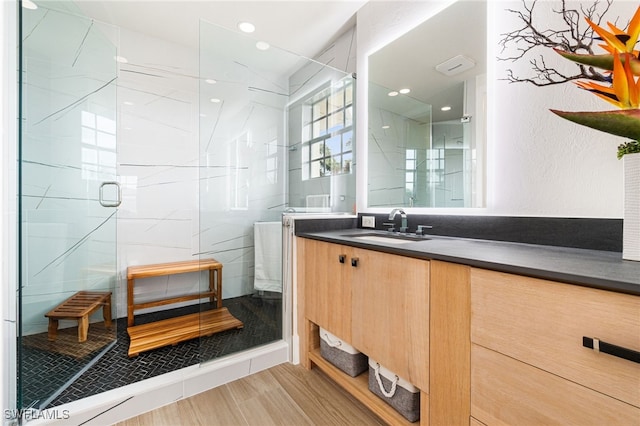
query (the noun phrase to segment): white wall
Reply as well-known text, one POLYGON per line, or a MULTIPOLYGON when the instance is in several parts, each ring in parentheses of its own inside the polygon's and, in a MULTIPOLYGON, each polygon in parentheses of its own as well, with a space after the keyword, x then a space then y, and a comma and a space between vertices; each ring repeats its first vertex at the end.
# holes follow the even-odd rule
MULTIPOLYGON (((623 139, 570 123, 553 115, 547 109, 552 108, 568 110, 596 110, 615 109, 606 103, 570 84, 541 88, 526 84, 510 84, 503 80, 505 68, 524 69, 530 66, 526 60, 513 64, 494 60, 499 54, 496 42, 500 35, 518 25, 504 9, 521 7, 523 3, 514 1, 504 2, 490 2, 489 41, 489 114, 487 208, 471 211, 475 214, 503 215, 620 218, 622 214, 622 163, 616 159, 616 147, 623 139)), ((369 2, 358 13, 358 105, 358 128, 366 128, 366 97, 365 88, 367 55, 426 19, 441 6, 443 2, 369 2)), ((638 5, 634 2, 620 1, 615 3, 607 16, 612 20, 619 15, 626 21, 638 5)), ((365 159, 366 132, 359 132, 357 137, 359 150, 359 164, 365 159)), ((366 190, 366 170, 361 166, 358 171, 358 193, 366 190)), ((554 57, 554 52, 546 52, 545 58, 550 66, 568 60, 554 57)), ((555 2, 538 2, 536 8, 554 7, 555 2)), ((360 197, 357 211, 368 210, 360 197)))
MULTIPOLYGON (((494 94, 492 112, 493 132, 490 138, 489 177, 489 208, 492 213, 525 215, 618 218, 622 217, 622 162, 616 159, 616 148, 624 139, 571 123, 550 113, 549 108, 572 111, 616 109, 614 107, 570 83, 552 87, 539 88, 529 84, 509 84, 503 80, 506 67, 522 73, 528 71, 529 65, 525 59, 516 63, 492 61, 495 66, 494 89, 488 92, 494 94)), ((490 2, 494 10, 493 40, 500 34, 517 27, 518 23, 503 9, 519 7, 517 2, 490 2)), ((637 2, 617 1, 606 15, 611 21, 621 15, 621 24, 631 17, 637 6, 637 2)), ((547 65, 569 71, 573 65, 554 53, 543 50, 547 65)), ((539 16, 547 22, 558 22, 548 12, 539 16)), ((541 11, 555 5, 550 2, 543 2, 538 5, 541 11)))
POLYGON ((0 339, 3 343, 0 353, 0 395, 3 410, 14 406, 16 385, 16 369, 15 358, 16 326, 15 297, 8 297, 16 294, 16 255, 15 249, 16 227, 16 208, 15 204, 16 186, 15 162, 16 156, 16 120, 17 116, 16 101, 16 58, 15 54, 16 36, 16 1, 2 1, 0 5, 0 24, 4 30, 0 34, 0 97, 1 101, 0 112, 0 123, 2 147, 2 161, 0 161, 0 219, 0 281, 2 289, 2 303, 0 303, 0 316, 2 323, 0 330, 0 339))

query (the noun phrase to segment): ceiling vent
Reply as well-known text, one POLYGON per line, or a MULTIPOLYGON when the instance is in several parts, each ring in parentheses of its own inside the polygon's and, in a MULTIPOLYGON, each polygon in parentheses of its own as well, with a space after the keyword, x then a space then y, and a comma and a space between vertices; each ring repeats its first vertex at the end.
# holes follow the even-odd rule
POLYGON ((436 66, 435 69, 441 73, 447 76, 452 76, 461 73, 474 67, 476 63, 471 59, 463 55, 458 55, 436 66))

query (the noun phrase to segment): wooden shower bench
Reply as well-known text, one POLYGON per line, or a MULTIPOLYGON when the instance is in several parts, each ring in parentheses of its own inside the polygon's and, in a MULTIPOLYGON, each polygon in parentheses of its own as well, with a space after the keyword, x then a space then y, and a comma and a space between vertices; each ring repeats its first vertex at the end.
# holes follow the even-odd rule
POLYGON ((89 316, 99 309, 103 308, 103 316, 105 325, 109 330, 112 324, 111 309, 111 292, 103 292, 81 291, 69 298, 45 315, 49 319, 48 332, 48 341, 56 341, 59 320, 64 319, 78 320, 78 342, 85 342, 87 339, 89 324, 89 316))
POLYGON ((128 285, 127 292, 128 333, 130 338, 130 343, 128 354, 131 357, 139 355, 139 353, 165 346, 172 345, 199 337, 206 336, 226 330, 243 328, 243 323, 231 315, 226 308, 222 307, 222 264, 214 259, 197 260, 145 265, 128 267, 127 272, 128 285), (135 279, 202 271, 209 270, 209 287, 207 292, 169 297, 148 302, 135 303, 134 298, 135 279), (214 309, 185 315, 140 325, 134 325, 134 311, 141 309, 177 303, 185 301, 206 298, 210 298, 210 303, 217 307, 214 309))

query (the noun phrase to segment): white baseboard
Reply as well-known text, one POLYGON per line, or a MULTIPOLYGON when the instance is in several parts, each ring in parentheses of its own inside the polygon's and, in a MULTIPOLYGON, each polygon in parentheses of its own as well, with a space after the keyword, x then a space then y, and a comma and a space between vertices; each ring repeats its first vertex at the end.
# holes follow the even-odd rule
POLYGON ((58 426, 73 425, 94 426, 112 424, 125 420, 238 379, 289 361, 289 346, 284 340, 212 361, 178 370, 66 404, 41 411, 35 415, 37 419, 27 422, 31 425, 45 425, 54 424, 58 426))

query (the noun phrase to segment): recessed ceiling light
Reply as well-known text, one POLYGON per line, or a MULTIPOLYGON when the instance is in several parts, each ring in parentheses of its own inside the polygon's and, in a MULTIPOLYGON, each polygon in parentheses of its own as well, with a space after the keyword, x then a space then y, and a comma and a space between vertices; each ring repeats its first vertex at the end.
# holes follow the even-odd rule
POLYGON ((269 49, 270 47, 270 45, 266 42, 262 41, 258 41, 256 44, 256 48, 264 51, 269 49))
POLYGON ((116 62, 121 63, 128 63, 128 59, 122 56, 115 56, 114 58, 116 62))
POLYGON ((443 106, 442 108, 441 106, 441 111, 450 111, 452 109, 451 106, 443 106))
POLYGON ((34 10, 38 9, 38 7, 35 3, 30 0, 23 0, 22 3, 22 7, 26 9, 34 10))
POLYGON ((199 116, 202 117, 206 117, 206 114, 202 113, 200 113, 199 116))
POLYGON ((252 24, 248 22, 241 22, 237 25, 240 30, 246 33, 251 33, 255 31, 255 26, 252 24))
POLYGON ((134 104, 133 102, 129 101, 124 101, 123 104, 129 106, 133 106, 134 104))
POLYGON ((215 103, 220 103, 221 101, 220 99, 216 98, 212 98, 211 97, 210 102, 215 103))
POLYGON ((411 90, 408 88, 404 88, 398 91, 400 92, 398 93, 402 94, 406 94, 410 93, 411 90))
POLYGON ((399 93, 396 91, 392 91, 388 93, 388 96, 393 97, 398 95, 399 93))
POLYGON ((217 82, 216 80, 212 79, 206 79, 205 82, 209 84, 216 84, 217 82))
POLYGON ((388 129, 391 127, 388 125, 384 125, 383 124, 382 129, 388 129))

